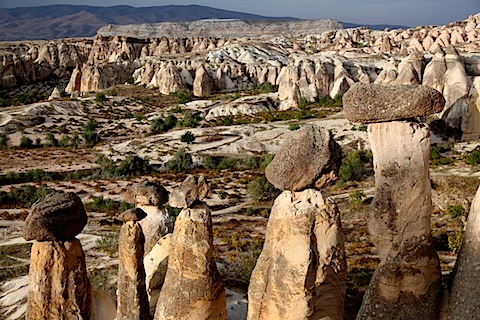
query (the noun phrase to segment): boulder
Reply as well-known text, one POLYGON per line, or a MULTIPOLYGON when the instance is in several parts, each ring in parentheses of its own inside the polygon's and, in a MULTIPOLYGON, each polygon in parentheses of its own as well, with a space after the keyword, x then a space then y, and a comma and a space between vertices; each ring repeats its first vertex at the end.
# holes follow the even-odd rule
POLYGON ((26 240, 49 241, 68 241, 74 239, 83 229, 87 223, 87 214, 79 197, 74 193, 52 193, 36 201, 32 206, 32 212, 27 216, 25 228, 23 232, 23 236, 26 240))
POLYGON ((175 189, 170 193, 169 204, 171 207, 182 208, 186 208, 190 207, 198 200, 202 200, 206 198, 210 192, 210 188, 204 176, 200 176, 197 180, 193 175, 189 175, 181 184, 179 188, 175 189))
POLYGON ((342 154, 340 146, 334 141, 329 131, 321 127, 310 125, 305 125, 298 130, 292 131, 273 160, 267 167, 265 171, 266 178, 276 187, 281 190, 299 191, 310 187, 320 188, 328 182, 335 179, 338 172, 342 154))
POLYGON ((374 84, 362 84, 356 83, 343 97, 343 109, 345 118, 353 122, 361 122, 366 123, 377 122, 381 122, 406 119, 428 115, 442 111, 445 104, 445 100, 440 92, 427 86, 417 85, 394 85, 386 86, 374 84))
POLYGON ((81 319, 85 320, 90 319, 91 301, 91 294, 89 281, 87 275, 84 252, 78 239, 73 239, 70 241, 34 241, 31 250, 29 273, 28 304, 26 316, 26 320, 76 319, 81 319))
POLYGON ((475 77, 469 94, 468 103, 468 109, 461 128, 463 133, 462 140, 474 140, 480 138, 480 77, 475 77))
POLYGON ((227 318, 225 290, 213 257, 213 248, 212 225, 210 210, 206 205, 200 205, 193 208, 183 209, 177 218, 172 239, 170 254, 168 260, 168 267, 163 286, 157 303, 154 320, 197 320, 216 319, 221 320, 227 318))
POLYGON ((344 242, 339 212, 333 200, 318 190, 309 189, 301 192, 284 191, 276 200, 272 208, 267 227, 265 243, 262 252, 252 273, 248 293, 249 306, 247 320, 312 319, 343 320, 344 302, 346 294, 347 270, 344 242))
POLYGON ((375 123, 368 126, 369 139, 373 154, 375 175, 375 193, 370 212, 368 224, 371 240, 378 250, 380 262, 373 275, 356 320, 379 319, 419 319, 432 320, 437 319, 440 302, 441 284, 441 270, 438 256, 432 242, 430 219, 432 211, 431 189, 429 173, 429 152, 430 148, 429 129, 427 125, 403 121, 394 121, 386 123, 375 123))
POLYGON ((164 187, 157 183, 149 182, 144 182, 135 184, 128 188, 125 196, 125 200, 129 202, 134 203, 138 205, 147 205, 160 206, 168 202, 168 191, 164 187))
POLYGON ((114 299, 109 295, 103 291, 99 290, 92 290, 92 303, 91 316, 90 320, 116 320, 116 304, 114 299))
POLYGON ((121 222, 135 221, 133 222, 139 221, 146 217, 147 215, 142 209, 138 208, 133 208, 125 211, 118 215, 118 220, 123 221, 121 222))
POLYGON ((124 223, 120 229, 119 242, 119 265, 117 283, 118 283, 117 306, 117 320, 149 320, 149 306, 145 280, 145 271, 143 263, 144 249, 144 245, 145 239, 141 227, 138 222, 130 220, 124 223))
POLYGON ((480 243, 479 233, 480 231, 480 188, 479 188, 473 201, 471 207, 468 217, 462 245, 456 261, 454 270, 451 276, 453 280, 450 290, 450 302, 448 315, 448 319, 452 320, 469 319, 480 319, 480 302, 478 298, 480 294, 480 285, 478 275, 478 271, 480 268, 480 254, 478 250, 480 243))

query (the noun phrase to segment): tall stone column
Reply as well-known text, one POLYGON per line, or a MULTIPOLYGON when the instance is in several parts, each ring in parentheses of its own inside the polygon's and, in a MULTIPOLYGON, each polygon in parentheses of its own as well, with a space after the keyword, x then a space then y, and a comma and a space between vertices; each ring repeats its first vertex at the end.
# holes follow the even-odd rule
POLYGON ((119 262, 118 277, 117 281, 118 285, 117 306, 117 320, 149 320, 149 305, 145 282, 145 271, 143 263, 144 249, 144 245, 145 239, 139 221, 146 217, 146 213, 138 208, 125 211, 117 217, 124 223, 120 229, 119 244, 119 262))
POLYGON ((368 225, 372 241, 378 250, 381 261, 374 273, 356 319, 437 319, 441 288, 441 273, 439 259, 432 242, 430 226, 430 218, 432 210, 429 170, 429 153, 430 143, 428 126, 425 124, 401 120, 442 111, 445 100, 438 91, 424 86, 399 86, 355 85, 344 96, 344 113, 350 121, 371 123, 368 130, 374 160, 375 180, 375 194, 371 207, 368 225))
POLYGON ((87 215, 79 197, 73 193, 54 193, 46 196, 32 205, 32 211, 26 219, 26 225, 23 235, 26 240, 34 240, 31 251, 31 260, 29 272, 28 302, 26 320, 41 320, 64 319, 69 320, 90 319, 91 293, 85 263, 85 257, 80 241, 74 237, 81 232, 87 222, 87 215))
POLYGON ((466 228, 463 241, 452 276, 453 279, 450 291, 450 303, 448 317, 449 320, 471 319, 473 320, 480 319, 480 283, 479 279, 480 261, 480 188, 479 188, 473 201, 472 202, 470 212, 468 216, 466 228))
POLYGON ((341 157, 341 149, 325 129, 313 126, 303 126, 299 131, 293 131, 266 170, 266 178, 278 188, 285 191, 275 200, 268 222, 264 246, 251 277, 248 292, 249 303, 247 320, 279 320, 283 319, 300 320, 343 320, 347 278, 347 269, 340 215, 334 201, 325 194, 317 189, 336 178, 341 157))

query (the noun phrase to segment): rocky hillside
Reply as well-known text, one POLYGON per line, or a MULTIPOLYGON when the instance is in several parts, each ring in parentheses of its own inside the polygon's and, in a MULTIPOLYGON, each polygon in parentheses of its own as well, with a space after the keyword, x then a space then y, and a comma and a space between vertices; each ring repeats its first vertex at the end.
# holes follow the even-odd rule
POLYGON ((229 11, 198 5, 189 5, 185 6, 177 5, 136 8, 129 6, 100 7, 79 5, 54 5, 47 6, 20 8, 6 8, 0 9, 0 41, 47 39, 53 39, 77 37, 93 37, 99 28, 108 24, 122 25, 144 23, 155 23, 165 21, 190 21, 213 18, 221 19, 276 20, 295 20, 295 18, 277 17, 268 17, 245 13, 229 11))

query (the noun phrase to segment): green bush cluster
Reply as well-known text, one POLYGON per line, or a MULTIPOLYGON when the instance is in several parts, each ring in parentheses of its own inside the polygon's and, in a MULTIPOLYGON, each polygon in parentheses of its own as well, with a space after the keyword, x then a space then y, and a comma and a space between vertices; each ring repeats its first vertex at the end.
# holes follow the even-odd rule
POLYGON ((4 150, 8 149, 9 145, 9 137, 5 134, 0 134, 0 150, 4 150))
POLYGON ((149 174, 154 170, 150 165, 148 160, 135 155, 130 155, 125 159, 119 162, 118 164, 111 159, 101 154, 97 159, 96 163, 100 165, 99 176, 106 178, 114 178, 130 176, 139 176, 149 174))
POLYGON ((260 157, 256 156, 246 156, 243 160, 235 157, 211 156, 204 156, 202 159, 202 166, 207 169, 221 170, 228 169, 234 169, 241 170, 246 169, 251 170, 255 170, 259 169, 263 172, 268 164, 273 160, 274 156, 273 154, 267 154, 260 157))
POLYGON ((107 99, 106 94, 102 92, 97 92, 95 98, 95 102, 102 103, 106 101, 107 99))
POLYGON ((191 155, 183 148, 180 148, 174 153, 172 158, 168 162, 167 160, 166 166, 167 170, 177 172, 182 172, 189 168, 191 168, 193 164, 193 160, 191 155))
POLYGON ((184 92, 180 91, 176 92, 174 94, 177 98, 177 102, 180 104, 185 104, 194 100, 193 92, 191 91, 184 92))
POLYGON ((24 135, 22 135, 20 139, 20 142, 19 147, 23 149, 29 149, 34 147, 33 140, 30 138, 24 135))
POLYGON ((449 146, 444 144, 432 144, 430 148, 430 158, 431 164, 435 166, 438 165, 447 165, 453 163, 453 159, 446 157, 442 156, 442 154, 451 150, 449 146))
POLYGON ((5 185, 22 183, 33 182, 52 181, 57 180, 61 178, 61 174, 54 172, 46 172, 41 169, 34 169, 21 173, 9 172, 4 176, 0 176, 0 185, 5 185))
POLYGON ((119 237, 118 234, 114 233, 106 233, 101 236, 101 238, 97 239, 96 244, 97 249, 103 252, 112 258, 116 256, 118 252, 119 237))
POLYGON ((184 113, 184 117, 182 121, 181 120, 181 124, 183 127, 194 128, 198 126, 201 119, 200 115, 197 113, 193 113, 189 111, 188 111, 184 113))
POLYGON ((373 159, 373 155, 371 150, 358 150, 360 151, 349 152, 347 156, 342 159, 342 163, 339 170, 339 179, 340 183, 344 183, 351 180, 360 181, 368 174, 372 174, 373 159))
POLYGON ((102 196, 93 197, 92 201, 85 203, 85 206, 88 211, 107 213, 115 215, 129 209, 134 207, 136 205, 123 201, 119 202, 111 199, 107 199, 102 196))
POLYGON ((446 209, 446 213, 453 219, 458 219, 461 217, 466 215, 466 211, 463 207, 462 205, 448 205, 446 209))
POLYGON ((477 147, 466 155, 465 160, 467 163, 473 166, 480 165, 480 146, 477 146, 477 147))
POLYGON ((150 131, 154 134, 166 132, 173 128, 177 125, 178 121, 177 117, 173 115, 169 115, 164 119, 160 118, 156 118, 152 119, 151 125, 150 127, 150 131))
POLYGON ((94 121, 89 121, 84 128, 83 135, 85 142, 89 147, 93 147, 94 146, 101 141, 100 135, 97 133, 96 129, 98 128, 98 124, 94 121))
POLYGON ((275 199, 281 192, 280 190, 276 188, 263 176, 257 177, 249 182, 247 186, 247 192, 252 200, 256 203, 263 201, 271 201, 275 199))
POLYGON ((195 141, 195 136, 191 131, 187 131, 180 137, 181 142, 185 142, 185 143, 189 144, 195 141))
POLYGON ((8 192, 4 191, 0 191, 0 208, 6 209, 19 208, 30 208, 34 202, 50 193, 54 192, 54 190, 49 188, 44 185, 37 187, 28 185, 21 188, 13 188, 8 192))
POLYGON ((295 124, 290 124, 289 126, 289 130, 294 131, 298 130, 299 128, 300 130, 300 125, 297 123, 293 123, 295 124))

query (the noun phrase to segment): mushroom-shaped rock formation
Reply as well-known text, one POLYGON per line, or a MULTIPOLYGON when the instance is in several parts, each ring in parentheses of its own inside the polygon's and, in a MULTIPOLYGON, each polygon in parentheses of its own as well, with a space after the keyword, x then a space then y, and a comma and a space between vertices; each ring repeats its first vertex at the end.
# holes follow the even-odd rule
POLYGON ((268 222, 264 247, 252 274, 248 291, 249 304, 247 320, 261 319, 268 320, 293 319, 304 320, 322 319, 341 320, 343 316, 347 277, 347 272, 343 236, 339 212, 333 200, 320 191, 310 189, 300 192, 284 191, 275 201, 268 222))
POLYGON ((156 183, 150 182, 141 183, 135 184, 128 189, 125 195, 125 200, 136 204, 137 208, 141 209, 147 213, 146 218, 140 220, 140 224, 142 228, 145 238, 145 253, 149 252, 161 237, 173 231, 173 220, 164 206, 168 201, 169 196, 167 190, 162 186, 156 183))
POLYGON ((29 273, 28 302, 26 320, 73 319, 90 319, 91 301, 91 292, 86 270, 85 257, 81 244, 75 236, 81 232, 87 221, 87 216, 79 197, 73 193, 54 193, 40 199, 32 206, 32 211, 27 219, 23 237, 27 240, 35 240, 32 246, 29 273))
POLYGON ((210 210, 205 204, 200 204, 192 208, 184 208, 177 218, 172 239, 167 271, 164 282, 157 304, 154 320, 199 320, 216 319, 221 320, 227 318, 225 294, 225 290, 213 257, 212 223, 210 210))
POLYGON ((170 193, 169 204, 170 206, 178 208, 189 208, 198 200, 200 201, 209 196, 210 188, 204 176, 200 176, 197 180, 193 175, 189 175, 181 184, 180 187, 174 190, 170 193))
POLYGON ((87 214, 79 197, 74 193, 52 193, 39 200, 32 205, 32 211, 26 220, 26 226, 23 233, 23 237, 27 240, 48 241, 66 241, 73 240, 83 229, 87 223, 87 214))
POLYGON ((480 301, 478 298, 480 294, 480 285, 478 275, 478 271, 480 267, 480 253, 478 249, 480 245, 480 240, 479 236, 480 228, 480 188, 479 188, 473 201, 471 207, 467 222, 467 227, 464 236, 462 246, 457 259, 453 274, 453 279, 450 294, 450 300, 448 319, 454 320, 469 319, 480 319, 480 301))
POLYGON ((139 221, 148 215, 140 208, 133 208, 122 213, 117 217, 124 222, 120 229, 119 244, 119 267, 118 271, 117 320, 149 320, 149 305, 145 281, 146 277, 143 262, 145 239, 139 221))
POLYGON ((328 182, 332 180, 336 179, 336 173, 341 162, 341 158, 342 154, 340 146, 335 142, 328 130, 317 126, 307 125, 300 129, 292 132, 280 149, 273 160, 266 168, 265 173, 268 180, 276 187, 281 190, 301 191, 307 188, 320 188, 328 182))
POLYGON ((432 243, 430 220, 432 209, 429 170, 429 150, 430 146, 429 127, 425 124, 399 120, 419 116, 424 116, 442 110, 444 101, 440 93, 433 89, 422 86, 396 86, 356 85, 344 97, 345 116, 351 121, 372 122, 385 122, 369 124, 368 133, 374 159, 375 181, 375 195, 371 207, 368 225, 372 241, 378 249, 381 260, 373 276, 356 319, 437 319, 437 315, 441 286, 441 273, 438 256, 432 243))
POLYGON ((363 84, 357 83, 343 96, 344 112, 345 118, 353 122, 369 123, 376 122, 381 122, 413 118, 441 112, 445 104, 445 100, 440 92, 427 86, 415 85, 392 85, 386 86, 374 84, 363 84))

